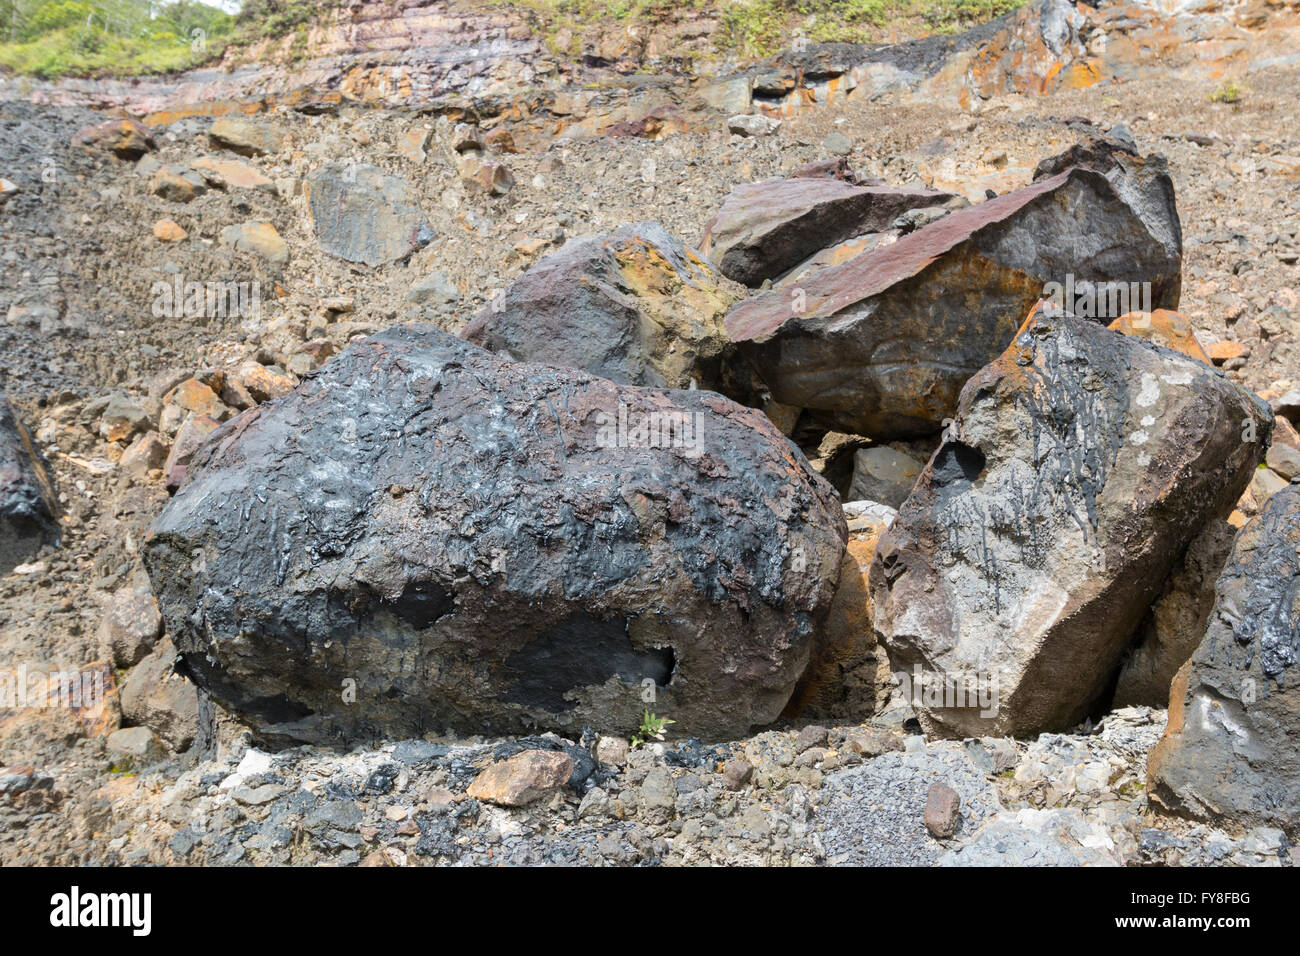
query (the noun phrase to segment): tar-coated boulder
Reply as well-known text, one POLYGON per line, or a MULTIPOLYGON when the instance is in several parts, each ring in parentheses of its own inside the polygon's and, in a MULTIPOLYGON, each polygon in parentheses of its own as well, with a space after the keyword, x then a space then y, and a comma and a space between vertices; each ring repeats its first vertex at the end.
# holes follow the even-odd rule
POLYGON ((59 541, 57 498, 44 459, 33 443, 29 432, 17 417, 4 395, 0 392, 0 574, 6 574, 18 565, 30 561, 45 545, 57 545, 59 541))
POLYGON ((648 707, 704 739, 727 739, 778 717, 805 666, 836 587, 847 531, 835 492, 762 414, 703 390, 668 391, 619 385, 583 372, 510 362, 429 326, 402 326, 353 344, 288 395, 250 409, 215 433, 192 461, 187 480, 153 525, 142 550, 169 631, 192 679, 267 738, 350 741, 384 734, 418 736, 437 727, 496 734, 539 727, 577 733, 584 727, 631 735, 648 707))

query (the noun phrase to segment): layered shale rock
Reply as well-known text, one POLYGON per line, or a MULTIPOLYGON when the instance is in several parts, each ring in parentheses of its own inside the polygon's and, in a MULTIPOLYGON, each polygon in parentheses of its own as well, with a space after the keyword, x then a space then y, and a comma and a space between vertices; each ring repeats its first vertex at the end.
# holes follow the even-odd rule
POLYGON ((916 682, 911 692, 923 724, 933 733, 966 737, 992 733, 1023 735, 1065 730, 1084 718, 1106 693, 1126 646, 1185 546, 1207 521, 1227 514, 1246 486, 1266 447, 1272 422, 1260 399, 1200 362, 1072 316, 1050 317, 1040 311, 1031 316, 1009 349, 964 387, 957 416, 880 545, 871 572, 873 620, 895 668, 916 682))
POLYGON ((305 183, 305 192, 317 242, 324 251, 348 261, 376 266, 404 260, 432 240, 434 233, 419 208, 415 194, 407 180, 367 164, 346 165, 334 163, 326 166, 312 174, 305 183))
POLYGON ((520 360, 582 369, 623 384, 685 388, 695 384, 716 390, 721 356, 729 345, 722 321, 742 290, 734 288, 707 263, 656 224, 647 222, 625 226, 613 234, 572 240, 556 253, 537 262, 471 322, 462 335, 471 342, 520 360))
POLYGON ((775 279, 825 247, 859 235, 886 230, 901 213, 917 207, 937 206, 954 197, 948 193, 924 189, 909 189, 879 186, 859 187, 837 179, 796 177, 738 185, 707 225, 699 249, 728 278, 753 286, 775 279))
POLYGON ((953 412, 964 381, 1007 348, 1018 321, 1055 284, 1074 287, 1071 276, 1127 289, 1148 281, 1153 307, 1175 307, 1180 283, 1180 259, 1152 234, 1107 178, 1094 170, 1073 168, 1022 189, 953 213, 890 244, 810 275, 798 285, 758 294, 734 307, 726 318, 727 332, 756 369, 778 403, 803 408, 823 426, 883 441, 934 433, 953 412))
POLYGON ((1151 753, 1148 768, 1151 799, 1169 810, 1215 821, 1283 828, 1294 838, 1300 830, 1300 610, 1300 487, 1293 485, 1278 491, 1241 531, 1216 586, 1216 600, 1204 638, 1173 684, 1167 732, 1151 753))
POLYGON ((705 391, 670 392, 619 385, 576 371, 512 363, 426 325, 395 328, 352 345, 289 395, 248 411, 216 433, 192 463, 189 479, 156 521, 142 549, 170 633, 194 680, 268 737, 322 740, 456 727, 496 733, 540 726, 578 732, 586 725, 625 735, 636 729, 647 705, 704 738, 725 739, 778 716, 802 672, 837 583, 847 530, 834 492, 762 414, 705 391))
POLYGON ((32 442, 30 434, 17 418, 4 395, 0 393, 0 574, 6 574, 18 565, 31 560, 45 545, 56 545, 59 540, 57 498, 44 461, 32 442))

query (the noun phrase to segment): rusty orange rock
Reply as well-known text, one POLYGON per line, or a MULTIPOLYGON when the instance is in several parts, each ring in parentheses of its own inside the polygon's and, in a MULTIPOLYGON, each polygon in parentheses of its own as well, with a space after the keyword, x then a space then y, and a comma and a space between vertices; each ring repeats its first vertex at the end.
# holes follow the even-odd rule
POLYGON ((573 760, 565 753, 529 750, 492 765, 478 775, 467 790, 468 797, 511 807, 524 805, 564 786, 573 771, 573 760))
POLYGON ((277 371, 252 360, 248 360, 242 363, 236 370, 233 377, 259 402, 265 402, 289 393, 297 384, 293 377, 285 373, 277 371))
POLYGON ((228 187, 240 189, 258 189, 275 193, 275 186, 271 179, 250 165, 241 161, 221 159, 213 157, 201 157, 190 164, 208 181, 223 188, 228 187))
POLYGON ((164 405, 177 405, 184 411, 210 417, 219 421, 229 417, 230 411, 211 388, 194 377, 181 383, 164 396, 164 405))
POLYGON ((1124 334, 1144 338, 1158 345, 1172 349, 1210 365, 1210 359, 1199 343, 1190 324, 1184 316, 1171 310, 1157 309, 1152 312, 1135 311, 1127 313, 1113 321, 1108 327, 1124 334))
POLYGON ((1249 357, 1251 353, 1251 348, 1238 342, 1230 340, 1222 340, 1211 345, 1208 351, 1209 357, 1215 365, 1221 365, 1230 360, 1239 358, 1244 359, 1249 357))
POLYGON ((155 223, 152 230, 154 237, 163 242, 179 242, 187 238, 187 232, 171 219, 161 219, 155 223))
POLYGON ((861 720, 878 711, 887 700, 890 688, 890 671, 888 661, 877 643, 871 621, 871 599, 868 587, 868 574, 879 540, 893 517, 893 508, 878 507, 873 511, 848 518, 849 535, 836 593, 808 665, 783 713, 785 717, 861 720))

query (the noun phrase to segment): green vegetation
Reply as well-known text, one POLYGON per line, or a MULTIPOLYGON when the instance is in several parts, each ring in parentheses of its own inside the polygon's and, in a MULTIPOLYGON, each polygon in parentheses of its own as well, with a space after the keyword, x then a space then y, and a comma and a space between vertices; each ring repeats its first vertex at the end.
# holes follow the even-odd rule
POLYGON ((1227 104, 1231 105, 1239 103, 1245 91, 1232 80, 1228 80, 1217 88, 1209 97, 1212 102, 1227 104))
POLYGON ((1020 6, 1025 0, 793 0, 724 0, 719 4, 724 30, 723 44, 727 47, 745 55, 764 56, 790 46, 794 37, 803 36, 814 42, 869 42, 884 39, 884 27, 899 26, 905 34, 952 33, 995 18, 1020 6))
POLYGON ((236 17, 198 0, 0 0, 0 70, 37 77, 131 75, 158 74, 191 68, 220 57, 227 45, 295 34, 295 47, 305 46, 307 24, 337 5, 338 0, 246 0, 236 17))
MULTIPOLYGON (((299 57, 306 48, 307 29, 342 0, 246 0, 235 17, 197 0, 0 0, 0 71, 41 77, 157 74, 190 68, 220 57, 228 45, 292 37, 288 54, 299 57)), ((895 28, 901 37, 954 32, 996 17, 1019 6, 1025 0, 479 0, 485 4, 508 6, 523 13, 557 54, 578 54, 584 35, 613 23, 632 27, 683 20, 693 14, 716 19, 720 27, 710 41, 715 52, 746 57, 763 57, 806 40, 864 42, 887 40, 895 28)))
POLYGON ((677 722, 666 717, 659 717, 647 710, 643 713, 643 720, 637 732, 631 739, 631 749, 635 749, 649 740, 662 741, 667 726, 677 722))
POLYGON ((172 0, 164 3, 147 0, 0 0, 0 67, 16 73, 48 78, 63 75, 135 74, 158 73, 187 68, 220 54, 235 19, 222 11, 194 0, 172 0))

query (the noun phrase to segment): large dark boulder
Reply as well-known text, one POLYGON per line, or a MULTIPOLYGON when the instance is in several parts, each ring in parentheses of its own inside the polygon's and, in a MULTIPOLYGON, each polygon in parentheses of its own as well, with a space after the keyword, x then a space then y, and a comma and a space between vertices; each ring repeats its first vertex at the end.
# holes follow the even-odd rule
POLYGON ((914 208, 941 205, 954 196, 941 191, 880 186, 861 187, 833 178, 799 176, 737 185, 707 225, 699 249, 728 278, 753 286, 778 277, 822 249, 858 235, 887 229, 900 214, 914 208))
POLYGON ((908 675, 921 722, 929 732, 946 736, 1025 735, 1068 730, 1104 701, 1125 650, 1184 547, 1207 522, 1227 514, 1247 486, 1268 442, 1272 422, 1263 401, 1200 361, 1073 316, 1049 317, 1037 311, 1004 354, 970 380, 961 395, 958 414, 879 546, 870 573, 873 622, 897 673, 908 675), (973 702, 970 688, 993 700, 973 702))
POLYGON ((310 740, 413 735, 444 727, 476 732, 509 732, 538 727, 579 733, 584 725, 629 735, 646 709, 671 716, 682 731, 708 740, 731 737, 778 717, 804 667, 834 592, 847 531, 834 491, 762 414, 707 391, 660 391, 617 384, 577 371, 509 362, 431 327, 408 325, 356 342, 287 396, 249 410, 216 432, 191 463, 190 478, 155 522, 141 550, 172 638, 194 680, 266 736, 310 740))
POLYGON ((57 545, 59 540, 57 498, 44 460, 32 442, 30 434, 15 414, 4 395, 0 392, 0 574, 6 574, 16 566, 31 560, 46 545, 57 545))
MULTIPOLYGON (((935 433, 953 413, 959 391, 967 379, 1003 351, 1035 301, 1051 295, 1050 283, 1073 289, 1072 282, 1123 283, 1126 295, 1133 284, 1150 283, 1151 308, 1176 308, 1180 286, 1181 255, 1155 236, 1107 177, 1090 169, 1072 168, 1022 189, 950 214, 890 244, 859 255, 844 264, 817 271, 795 284, 755 296, 733 307, 726 320, 727 333, 756 368, 778 403, 808 410, 810 418, 831 429, 887 440, 935 433)), ((1095 315, 1106 323, 1116 316, 1095 315)))
POLYGON ((1216 586, 1216 599, 1204 639, 1174 680, 1166 734, 1151 752, 1148 767, 1151 800, 1169 810, 1218 823, 1282 828, 1294 838, 1300 835, 1300 510, 1300 487, 1294 484, 1275 493, 1239 534, 1216 586))
POLYGON ((710 264, 681 244, 656 223, 645 222, 625 226, 611 235, 578 238, 532 266, 471 322, 462 333, 467 340, 515 359, 582 369, 622 384, 687 388, 693 383, 717 391, 720 359, 729 344, 723 324, 727 310, 745 291, 722 278, 710 264))

